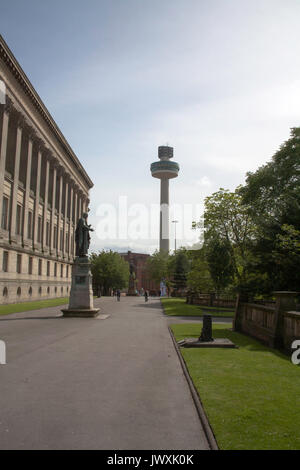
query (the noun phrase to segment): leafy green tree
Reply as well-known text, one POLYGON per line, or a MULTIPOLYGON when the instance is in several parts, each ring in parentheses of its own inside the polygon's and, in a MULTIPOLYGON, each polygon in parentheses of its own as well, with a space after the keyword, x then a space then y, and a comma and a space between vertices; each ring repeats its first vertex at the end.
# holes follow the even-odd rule
POLYGON ((233 283, 234 275, 233 261, 231 254, 231 248, 227 240, 223 239, 217 238, 212 238, 207 242, 205 252, 206 250, 206 258, 208 265, 211 277, 217 294, 221 293, 229 284, 233 283))
POLYGON ((156 250, 153 255, 147 259, 147 270, 149 275, 151 279, 159 283, 163 279, 169 279, 169 272, 168 268, 169 254, 165 251, 160 252, 156 250))
POLYGON ((240 194, 240 186, 233 193, 222 188, 205 199, 204 226, 204 243, 207 253, 213 252, 215 248, 219 250, 219 256, 226 256, 226 260, 219 259, 219 274, 217 274, 218 267, 217 261, 213 263, 212 256, 210 256, 210 265, 213 271, 213 277, 215 280, 219 279, 218 286, 221 279, 229 278, 229 269, 234 276, 234 283, 238 289, 242 289, 247 283, 249 248, 255 237, 256 231, 256 227, 250 215, 248 205, 242 203, 242 197, 240 194), (230 257, 230 264, 227 258, 230 257))
POLYGON ((209 268, 208 263, 206 259, 205 253, 203 248, 198 250, 194 250, 190 252, 191 268, 187 275, 187 286, 190 291, 197 293, 207 293, 214 290, 214 285, 211 277, 209 268))
POLYGON ((261 167, 255 173, 248 173, 245 186, 240 189, 241 200, 250 210, 251 217, 258 228, 255 241, 252 246, 252 252, 253 258, 252 271, 257 273, 265 279, 264 288, 267 291, 287 289, 292 290, 298 290, 300 281, 299 262, 297 247, 298 232, 300 228, 300 128, 292 128, 290 137, 275 154, 271 161, 261 167))
POLYGON ((184 289, 187 285, 187 275, 191 268, 191 264, 187 252, 186 248, 182 248, 178 250, 173 255, 169 256, 168 265, 168 274, 172 278, 174 289, 179 290, 184 289))
POLYGON ((98 253, 92 253, 90 257, 92 274, 93 276, 93 283, 101 288, 104 295, 108 295, 110 289, 122 289, 128 287, 129 278, 130 272, 129 267, 129 263, 124 260, 119 254, 110 250, 108 251, 103 250, 97 254, 98 253))

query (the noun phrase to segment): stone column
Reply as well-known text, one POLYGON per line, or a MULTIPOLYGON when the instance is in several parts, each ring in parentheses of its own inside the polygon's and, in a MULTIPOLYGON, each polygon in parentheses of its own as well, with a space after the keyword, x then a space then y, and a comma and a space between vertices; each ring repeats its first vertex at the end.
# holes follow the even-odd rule
POLYGON ((296 308, 296 299, 298 292, 281 291, 273 292, 276 301, 275 306, 274 336, 272 347, 282 349, 284 345, 283 330, 284 316, 284 312, 290 311, 294 311, 296 308))
POLYGON ((55 218, 55 214, 56 194, 56 190, 57 170, 57 165, 55 161, 54 160, 53 169, 53 174, 52 195, 52 204, 51 217, 50 238, 50 253, 52 254, 55 250, 54 246, 55 246, 54 234, 55 218))
POLYGON ((71 238, 73 230, 73 221, 72 217, 73 211, 73 201, 74 197, 73 190, 73 184, 71 184, 70 193, 70 211, 69 226, 69 230, 68 235, 69 233, 68 254, 67 252, 69 259, 73 254, 73 248, 71 245, 71 238))
POLYGON ((64 258, 67 256, 66 245, 66 239, 67 223, 68 203, 69 202, 68 199, 69 181, 69 177, 67 174, 65 177, 65 200, 64 215, 63 234, 63 256, 64 258))
POLYGON ((86 208, 85 210, 88 214, 89 210, 89 207, 90 201, 87 197, 86 202, 86 208))
POLYGON ((10 225, 10 243, 17 243, 16 232, 16 214, 18 191, 19 177, 20 159, 21 151, 22 135, 23 129, 25 125, 25 119, 21 113, 17 113, 17 128, 16 141, 15 160, 13 180, 13 184, 11 200, 10 225))
POLYGON ((29 132, 29 137, 27 155, 27 162, 26 181, 24 201, 24 207, 23 230, 23 245, 27 247, 33 242, 28 239, 28 216, 29 204, 30 190, 31 176, 32 154, 33 140, 36 136, 35 132, 31 128, 29 132))
POLYGON ((76 243, 75 242, 75 231, 77 226, 78 218, 78 196, 77 187, 75 190, 75 203, 74 212, 74 224, 73 241, 72 253, 75 257, 76 252, 75 247, 76 243))
POLYGON ((3 193, 4 184, 5 170, 6 161, 7 147, 8 133, 9 115, 13 108, 11 100, 6 96, 6 103, 4 106, 3 112, 2 133, 0 153, 0 237, 3 238, 1 223, 2 223, 2 215, 3 193))
POLYGON ((87 214, 88 210, 89 201, 87 197, 84 197, 84 203, 83 212, 86 212, 87 214))
MULTIPOLYGON (((44 204, 43 219, 43 231, 42 240, 43 252, 49 252, 50 246, 46 246, 47 224, 48 204, 48 199, 49 181, 50 161, 50 159, 49 161, 50 155, 46 155, 46 171, 45 192, 44 204)), ((50 243, 50 236, 49 238, 49 245, 50 243)))
POLYGON ((82 215, 82 202, 81 191, 79 188, 78 197, 77 218, 77 222, 78 220, 82 215))
POLYGON ((33 247, 35 250, 40 248, 41 244, 37 242, 38 232, 38 219, 39 213, 40 193, 40 189, 41 169, 41 165, 42 151, 44 144, 44 142, 40 139, 39 138, 37 142, 38 144, 38 149, 37 172, 36 187, 35 194, 34 213, 33 218, 34 222, 33 233, 33 247))
POLYGON ((248 301, 248 295, 244 293, 238 293, 237 296, 236 300, 235 313, 233 321, 233 331, 242 331, 242 327, 241 308, 241 304, 243 303, 247 303, 248 301))
POLYGON ((60 167, 59 170, 59 189, 58 187, 59 193, 59 204, 58 211, 57 230, 57 256, 61 252, 60 247, 61 231, 60 226, 61 222, 61 218, 62 214, 61 215, 62 206, 62 202, 63 182, 63 167, 60 167))

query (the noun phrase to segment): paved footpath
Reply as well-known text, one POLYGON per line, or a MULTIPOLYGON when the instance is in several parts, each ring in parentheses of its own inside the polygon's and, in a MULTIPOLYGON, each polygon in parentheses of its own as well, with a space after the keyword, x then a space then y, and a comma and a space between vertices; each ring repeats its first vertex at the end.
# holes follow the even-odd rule
POLYGON ((103 298, 95 300, 95 305, 101 307, 101 313, 111 315, 106 319, 64 319, 59 317, 61 307, 50 308, 0 317, 0 339, 7 343, 7 365, 0 367, 0 449, 170 449, 207 449, 208 445, 167 327, 169 320, 163 316, 159 300, 152 299, 146 304, 142 298, 122 297, 120 303, 114 298, 103 298))

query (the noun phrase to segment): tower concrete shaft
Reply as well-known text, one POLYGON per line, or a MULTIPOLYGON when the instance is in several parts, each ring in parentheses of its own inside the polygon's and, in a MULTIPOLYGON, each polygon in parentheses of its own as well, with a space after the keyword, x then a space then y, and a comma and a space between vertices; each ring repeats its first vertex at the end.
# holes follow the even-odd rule
POLYGON ((160 237, 159 248, 161 252, 164 251, 169 252, 169 179, 178 177, 179 167, 178 163, 169 161, 173 156, 173 147, 161 146, 158 149, 158 154, 160 161, 151 164, 151 170, 152 176, 161 180, 160 189, 160 237))
POLYGON ((160 232, 159 251, 165 251, 169 252, 169 178, 161 178, 160 187, 160 232))

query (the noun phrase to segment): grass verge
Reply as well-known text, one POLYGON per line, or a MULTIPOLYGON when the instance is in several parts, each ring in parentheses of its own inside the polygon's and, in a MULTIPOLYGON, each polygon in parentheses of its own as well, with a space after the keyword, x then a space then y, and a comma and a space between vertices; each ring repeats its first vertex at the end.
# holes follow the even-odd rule
MULTIPOLYGON (((181 348, 181 352, 204 407, 206 413, 215 435, 220 449, 227 450, 300 450, 300 435, 299 431, 300 413, 299 391, 300 387, 300 368, 291 363, 290 358, 277 351, 264 346, 258 342, 244 335, 229 330, 230 326, 225 324, 214 325, 213 334, 215 338, 219 337, 230 338, 240 349, 187 349, 181 348)), ((187 337, 199 337, 202 328, 197 324, 171 325, 172 330, 177 341, 187 337)))
POLYGON ((18 313, 33 310, 35 310, 67 304, 69 301, 69 297, 62 298, 58 298, 39 301, 28 302, 20 303, 5 305, 0 306, 0 315, 6 315, 14 313, 18 313))
POLYGON ((205 307, 197 305, 191 305, 187 304, 185 299, 167 298, 163 298, 161 299, 165 312, 165 314, 171 316, 202 316, 207 313, 211 314, 215 317, 234 317, 234 311, 230 309, 222 308, 209 307, 205 307))

